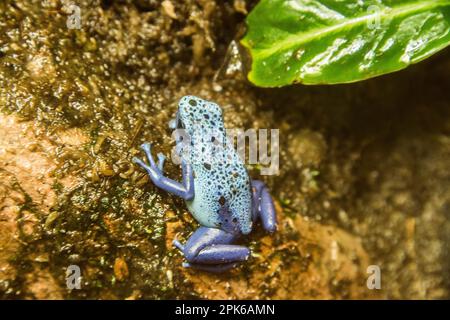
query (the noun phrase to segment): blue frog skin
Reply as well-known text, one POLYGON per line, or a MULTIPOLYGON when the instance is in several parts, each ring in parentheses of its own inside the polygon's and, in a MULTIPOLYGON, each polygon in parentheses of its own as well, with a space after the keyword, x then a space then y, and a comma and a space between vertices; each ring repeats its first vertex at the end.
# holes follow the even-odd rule
POLYGON ((276 229, 276 215, 272 199, 264 183, 257 180, 251 180, 243 163, 233 146, 226 137, 221 108, 216 104, 194 96, 186 96, 180 99, 176 119, 171 121, 171 128, 180 133, 176 139, 176 151, 181 160, 182 183, 175 181, 164 176, 163 171, 165 156, 160 153, 156 164, 151 153, 151 143, 145 143, 141 146, 147 157, 149 164, 138 158, 133 158, 133 162, 139 165, 146 170, 152 182, 158 187, 184 199, 189 210, 201 226, 195 231, 184 245, 174 239, 174 244, 183 254, 187 261, 182 266, 213 272, 222 272, 233 268, 250 257, 250 251, 246 246, 232 244, 239 238, 250 233, 255 222, 259 219, 264 229, 272 234, 276 229))

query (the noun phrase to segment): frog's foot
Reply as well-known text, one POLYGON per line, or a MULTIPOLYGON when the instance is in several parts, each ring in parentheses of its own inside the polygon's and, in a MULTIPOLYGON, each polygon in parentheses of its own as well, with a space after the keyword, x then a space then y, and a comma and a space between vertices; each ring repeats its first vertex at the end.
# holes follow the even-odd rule
POLYGON ((200 227, 188 240, 184 246, 175 239, 173 244, 182 251, 188 263, 183 266, 190 267, 205 271, 216 272, 222 272, 234 267, 240 262, 247 260, 250 254, 250 250, 246 247, 238 245, 232 245, 231 243, 236 240, 236 236, 219 229, 204 227, 200 227))
POLYGON ((273 232, 276 231, 277 225, 276 216, 276 212, 274 206, 273 201, 266 186, 262 181, 256 180, 252 180, 253 198, 253 217, 255 221, 259 217, 261 220, 264 229, 269 232, 273 232))
POLYGON ((178 182, 168 178, 163 175, 163 167, 165 158, 162 154, 158 154, 158 164, 156 164, 151 153, 151 143, 144 143, 141 147, 146 154, 149 164, 149 165, 139 158, 134 157, 133 162, 141 166, 147 171, 150 178, 157 187, 174 194, 186 200, 192 200, 194 197, 194 184, 192 167, 188 164, 182 161, 182 169, 183 183, 178 182))

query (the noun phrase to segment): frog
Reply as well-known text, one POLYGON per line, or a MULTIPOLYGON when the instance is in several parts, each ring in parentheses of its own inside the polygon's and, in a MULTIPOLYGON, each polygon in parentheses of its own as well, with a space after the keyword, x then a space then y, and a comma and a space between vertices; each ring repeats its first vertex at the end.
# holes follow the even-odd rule
POLYGON ((172 244, 180 250, 186 260, 181 266, 209 272, 224 272, 234 268, 249 259, 251 252, 249 248, 236 242, 251 232, 255 224, 258 220, 265 231, 271 234, 277 230, 277 218, 273 200, 265 183, 251 179, 243 161, 231 141, 227 136, 224 124, 222 108, 217 104, 192 95, 182 97, 179 101, 175 118, 169 122, 169 127, 175 131, 175 155, 181 164, 182 182, 176 181, 164 175, 164 164, 166 157, 161 153, 157 154, 158 159, 156 163, 152 153, 152 144, 147 142, 140 145, 146 156, 147 162, 134 156, 132 161, 144 169, 155 186, 184 200, 189 211, 200 226, 192 234, 184 244, 175 239, 172 244))

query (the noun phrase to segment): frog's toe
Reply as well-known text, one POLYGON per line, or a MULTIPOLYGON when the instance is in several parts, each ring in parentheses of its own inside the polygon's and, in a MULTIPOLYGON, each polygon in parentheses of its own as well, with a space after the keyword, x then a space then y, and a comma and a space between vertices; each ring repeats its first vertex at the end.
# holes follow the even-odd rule
POLYGON ((132 160, 133 163, 137 164, 146 170, 150 169, 149 168, 147 164, 142 160, 136 157, 133 157, 132 160))
POLYGON ((153 157, 151 153, 151 150, 152 144, 148 142, 146 142, 141 145, 141 149, 144 151, 149 162, 151 167, 154 169, 158 168, 155 163, 153 157))
POLYGON ((165 155, 161 154, 163 153, 159 153, 157 154, 158 160, 158 168, 162 171, 163 171, 164 163, 166 159, 165 155))
POLYGON ((144 152, 149 152, 151 151, 151 147, 152 147, 151 143, 147 142, 144 143, 140 145, 142 146, 140 146, 142 150, 146 151, 144 152))
POLYGON ((184 247, 179 241, 175 239, 175 240, 172 241, 172 244, 181 251, 183 252, 184 251, 184 247))

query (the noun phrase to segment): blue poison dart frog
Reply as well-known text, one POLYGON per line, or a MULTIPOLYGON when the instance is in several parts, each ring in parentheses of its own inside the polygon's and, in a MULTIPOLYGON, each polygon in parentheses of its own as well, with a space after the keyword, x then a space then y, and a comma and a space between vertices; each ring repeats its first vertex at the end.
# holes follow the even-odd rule
POLYGON ((175 239, 173 243, 183 254, 187 261, 182 266, 213 272, 223 272, 236 266, 249 258, 250 250, 246 246, 231 244, 242 235, 246 235, 251 232, 254 222, 259 218, 264 229, 269 232, 276 231, 276 214, 271 197, 264 183, 256 180, 251 180, 241 159, 235 150, 232 142, 227 139, 223 121, 221 108, 216 104, 194 96, 185 96, 180 101, 175 120, 171 121, 170 129, 176 129, 176 154, 181 161, 182 173, 182 183, 178 182, 164 176, 163 171, 165 156, 160 153, 156 164, 152 156, 150 143, 143 143, 142 148, 146 155, 149 165, 137 158, 133 158, 133 162, 145 169, 153 183, 160 188, 184 199, 189 210, 201 226, 191 236, 184 245, 175 239))

